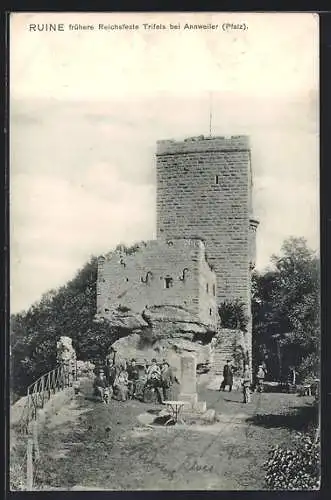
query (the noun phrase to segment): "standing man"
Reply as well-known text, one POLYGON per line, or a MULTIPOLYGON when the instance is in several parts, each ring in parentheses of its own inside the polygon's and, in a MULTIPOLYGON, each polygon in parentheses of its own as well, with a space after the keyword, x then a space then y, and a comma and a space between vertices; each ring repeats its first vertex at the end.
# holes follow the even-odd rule
POLYGON ((222 382, 219 390, 221 391, 221 390, 225 391, 225 387, 228 386, 229 386, 229 392, 233 391, 232 390, 233 382, 233 373, 232 368, 230 364, 230 360, 227 360, 225 367, 224 365, 223 374, 223 380, 222 382))
POLYGON ((132 359, 130 364, 128 368, 128 372, 129 390, 129 396, 130 398, 134 398, 136 394, 136 390, 137 382, 139 378, 139 371, 137 366, 136 365, 136 360, 132 359))
POLYGON ((262 364, 260 364, 258 368, 256 376, 257 384, 257 392, 263 392, 264 386, 265 372, 264 368, 262 364))
POLYGON ((174 382, 179 383, 176 377, 174 376, 173 371, 169 364, 166 360, 164 360, 162 365, 161 372, 161 382, 163 394, 163 401, 167 401, 167 400, 171 399, 171 389, 173 385, 174 382))
POLYGON ((109 386, 113 387, 115 379, 117 374, 117 370, 112 358, 107 360, 107 370, 106 375, 109 386))
POLYGON ((144 395, 143 397, 145 401, 145 393, 149 390, 153 388, 155 392, 159 403, 162 403, 161 386, 161 372, 160 368, 157 363, 156 358, 152 359, 151 365, 147 368, 147 379, 144 390, 144 395))
POLYGON ((251 400, 250 385, 251 387, 251 375, 248 364, 245 364, 242 384, 243 390, 243 402, 248 404, 251 400))

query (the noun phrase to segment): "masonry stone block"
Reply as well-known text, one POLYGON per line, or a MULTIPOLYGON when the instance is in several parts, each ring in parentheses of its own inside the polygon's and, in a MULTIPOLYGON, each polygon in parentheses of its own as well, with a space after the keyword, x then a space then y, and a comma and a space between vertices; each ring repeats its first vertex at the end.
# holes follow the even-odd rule
POLYGON ((198 401, 197 390, 196 367, 196 358, 194 354, 186 354, 181 357, 181 372, 180 389, 179 400, 189 402, 192 407, 196 405, 198 401))

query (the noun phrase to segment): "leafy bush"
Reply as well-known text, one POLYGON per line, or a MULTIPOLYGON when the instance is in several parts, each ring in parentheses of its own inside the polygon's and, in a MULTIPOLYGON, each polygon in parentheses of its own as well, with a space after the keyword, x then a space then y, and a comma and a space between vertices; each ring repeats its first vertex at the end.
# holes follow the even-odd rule
POLYGON ((118 244, 115 250, 123 252, 125 255, 129 256, 134 254, 140 250, 142 246, 146 246, 146 243, 142 241, 141 242, 133 244, 134 245, 130 246, 129 247, 123 244, 118 244))
POLYGON ((248 322, 249 321, 245 311, 245 304, 239 300, 229 301, 231 300, 227 300, 220 304, 218 310, 222 327, 232 329, 239 329, 245 332, 247 330, 248 322))
POLYGON ((139 341, 139 348, 142 349, 150 347, 155 343, 158 338, 155 335, 152 328, 150 327, 146 327, 141 330, 139 341))
POLYGON ((244 366, 244 364, 246 361, 245 351, 242 345, 240 345, 235 339, 232 345, 233 358, 234 366, 237 370, 242 371, 244 366))
POLYGON ((26 490, 26 482, 25 475, 24 466, 21 466, 17 463, 11 463, 10 466, 10 489, 13 491, 22 491, 26 490))
POLYGON ((314 378, 317 374, 319 369, 318 363, 320 343, 320 264, 318 254, 309 248, 304 238, 297 238, 291 237, 284 241, 279 255, 274 255, 271 260, 272 268, 262 273, 254 272, 252 278, 253 351, 256 365, 262 360, 266 360, 269 375, 274 379, 286 379, 287 373, 291 366, 295 367, 298 375, 298 381, 302 382, 309 376, 314 378))
POLYGON ((271 450, 269 460, 265 463, 266 471, 265 482, 269 490, 311 490, 318 489, 320 484, 320 444, 319 439, 315 440, 310 433, 298 433, 292 447, 288 448, 276 446, 271 450))
POLYGON ((303 383, 312 383, 315 379, 319 378, 319 367, 320 361, 318 352, 312 352, 307 354, 306 358, 304 358, 301 364, 298 369, 298 375, 300 379, 303 383))
POLYGON ((23 395, 27 386, 37 379, 40 375, 56 367, 56 343, 60 336, 66 335, 72 338, 78 359, 83 361, 102 362, 105 358, 112 343, 128 333, 122 328, 112 325, 107 321, 95 322, 97 292, 96 288, 97 274, 97 259, 93 256, 88 263, 77 273, 75 277, 64 286, 57 290, 46 293, 39 302, 30 307, 28 311, 12 315, 10 336, 11 350, 11 390, 19 395, 23 395))

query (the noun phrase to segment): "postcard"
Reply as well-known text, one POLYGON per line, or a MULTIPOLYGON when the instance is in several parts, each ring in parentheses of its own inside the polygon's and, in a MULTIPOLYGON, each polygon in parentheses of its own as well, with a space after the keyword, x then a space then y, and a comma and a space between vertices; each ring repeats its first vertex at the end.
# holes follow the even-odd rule
POLYGON ((25 12, 10 15, 10 397, 10 489, 15 491, 86 490, 130 491, 147 490, 315 490, 320 487, 319 370, 320 319, 319 226, 319 16, 306 13, 153 12, 137 13, 25 12))

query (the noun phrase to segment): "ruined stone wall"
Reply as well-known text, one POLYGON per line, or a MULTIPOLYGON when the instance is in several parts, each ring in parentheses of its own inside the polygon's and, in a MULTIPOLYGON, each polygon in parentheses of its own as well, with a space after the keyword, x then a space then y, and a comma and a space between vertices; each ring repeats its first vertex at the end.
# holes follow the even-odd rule
MULTIPOLYGON (((134 254, 129 255, 116 251, 106 257, 99 257, 97 291, 97 314, 105 317, 115 308, 128 308, 140 314, 146 306, 161 305, 173 305, 183 307, 194 314, 202 321, 202 317, 210 322, 213 317, 209 312, 211 305, 210 298, 206 299, 207 294, 200 295, 201 270, 205 261, 205 250, 204 245, 200 240, 184 239, 175 239, 166 241, 150 241, 143 245, 134 254)), ((204 272, 204 279, 209 279, 211 288, 216 278, 214 273, 209 269, 209 273, 204 272)))

